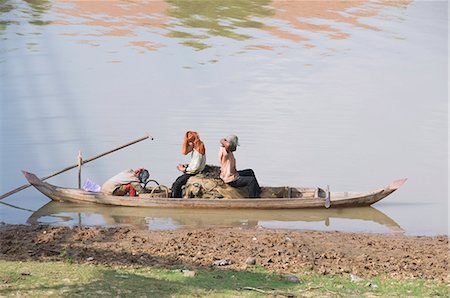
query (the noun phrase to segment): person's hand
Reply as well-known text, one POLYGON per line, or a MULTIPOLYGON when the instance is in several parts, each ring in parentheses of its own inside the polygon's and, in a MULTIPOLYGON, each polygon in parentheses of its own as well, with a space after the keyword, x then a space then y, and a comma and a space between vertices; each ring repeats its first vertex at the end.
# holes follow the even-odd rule
POLYGON ((177 167, 178 170, 184 173, 186 169, 184 165, 182 164, 178 164, 177 167))
POLYGON ((229 151, 230 153, 230 143, 224 138, 220 140, 220 142, 223 148, 224 147, 228 153, 229 151))

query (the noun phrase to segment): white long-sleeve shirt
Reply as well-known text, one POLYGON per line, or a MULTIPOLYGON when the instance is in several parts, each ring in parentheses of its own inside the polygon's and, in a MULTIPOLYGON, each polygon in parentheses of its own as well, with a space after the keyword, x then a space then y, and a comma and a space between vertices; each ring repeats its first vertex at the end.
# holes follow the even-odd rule
POLYGON ((203 155, 196 150, 194 148, 191 154, 191 159, 189 164, 185 171, 186 174, 196 174, 200 172, 205 168, 206 164, 206 155, 203 155))
POLYGON ((127 170, 123 171, 109 179, 103 184, 102 188, 102 192, 108 194, 113 194, 114 190, 115 190, 122 185, 131 184, 139 193, 142 189, 142 187, 139 182, 139 178, 137 177, 132 169, 127 170))

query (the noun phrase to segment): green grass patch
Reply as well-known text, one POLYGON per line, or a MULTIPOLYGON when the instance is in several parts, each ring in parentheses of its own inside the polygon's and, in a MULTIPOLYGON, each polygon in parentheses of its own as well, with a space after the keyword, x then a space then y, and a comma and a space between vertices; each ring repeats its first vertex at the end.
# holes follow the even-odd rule
POLYGON ((333 277, 314 275, 299 276, 301 283, 293 283, 286 280, 284 276, 268 272, 258 266, 246 271, 196 269, 196 276, 187 276, 180 270, 147 267, 137 268, 112 267, 99 265, 77 264, 66 262, 22 262, 0 261, 0 297, 121 297, 171 297, 175 296, 192 297, 204 296, 225 297, 255 297, 284 296, 333 297, 340 296, 347 297, 351 296, 362 297, 421 297, 440 296, 447 297, 449 293, 449 286, 443 282, 420 280, 414 280, 374 279, 351 282, 349 277, 333 277))

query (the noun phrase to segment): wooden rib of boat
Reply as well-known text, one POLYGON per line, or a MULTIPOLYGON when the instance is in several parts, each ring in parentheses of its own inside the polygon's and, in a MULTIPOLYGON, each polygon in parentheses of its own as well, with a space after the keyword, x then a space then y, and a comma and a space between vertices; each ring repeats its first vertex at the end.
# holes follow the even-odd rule
MULTIPOLYGON (((276 190, 280 187, 263 187, 263 191, 262 198, 254 199, 247 198, 243 199, 226 198, 216 199, 188 199, 184 198, 180 199, 151 197, 147 194, 143 194, 138 197, 117 196, 107 195, 100 193, 90 192, 79 189, 59 187, 43 181, 33 174, 28 172, 22 171, 29 183, 46 196, 55 201, 82 203, 91 203, 108 205, 138 207, 159 208, 208 208, 231 209, 295 209, 318 208, 325 208, 326 198, 324 191, 318 188, 293 187, 289 187, 286 193, 289 197, 264 197, 264 193, 279 193, 279 191, 271 191, 272 189, 276 190)), ((405 183, 407 179, 401 179, 393 182, 384 188, 368 192, 329 192, 330 208, 356 207, 369 206, 379 201, 392 193, 405 183)))

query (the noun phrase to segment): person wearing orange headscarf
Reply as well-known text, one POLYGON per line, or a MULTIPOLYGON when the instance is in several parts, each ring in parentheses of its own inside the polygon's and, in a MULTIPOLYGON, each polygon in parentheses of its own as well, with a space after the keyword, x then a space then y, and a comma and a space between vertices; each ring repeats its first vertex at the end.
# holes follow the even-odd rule
POLYGON ((206 150, 203 142, 202 142, 198 133, 193 131, 188 131, 185 133, 184 140, 182 146, 182 154, 185 155, 191 153, 191 159, 189 164, 178 164, 177 169, 183 173, 183 174, 176 179, 172 186, 172 192, 171 194, 172 198, 182 198, 182 186, 185 185, 190 177, 199 173, 205 168, 206 162, 206 150))

